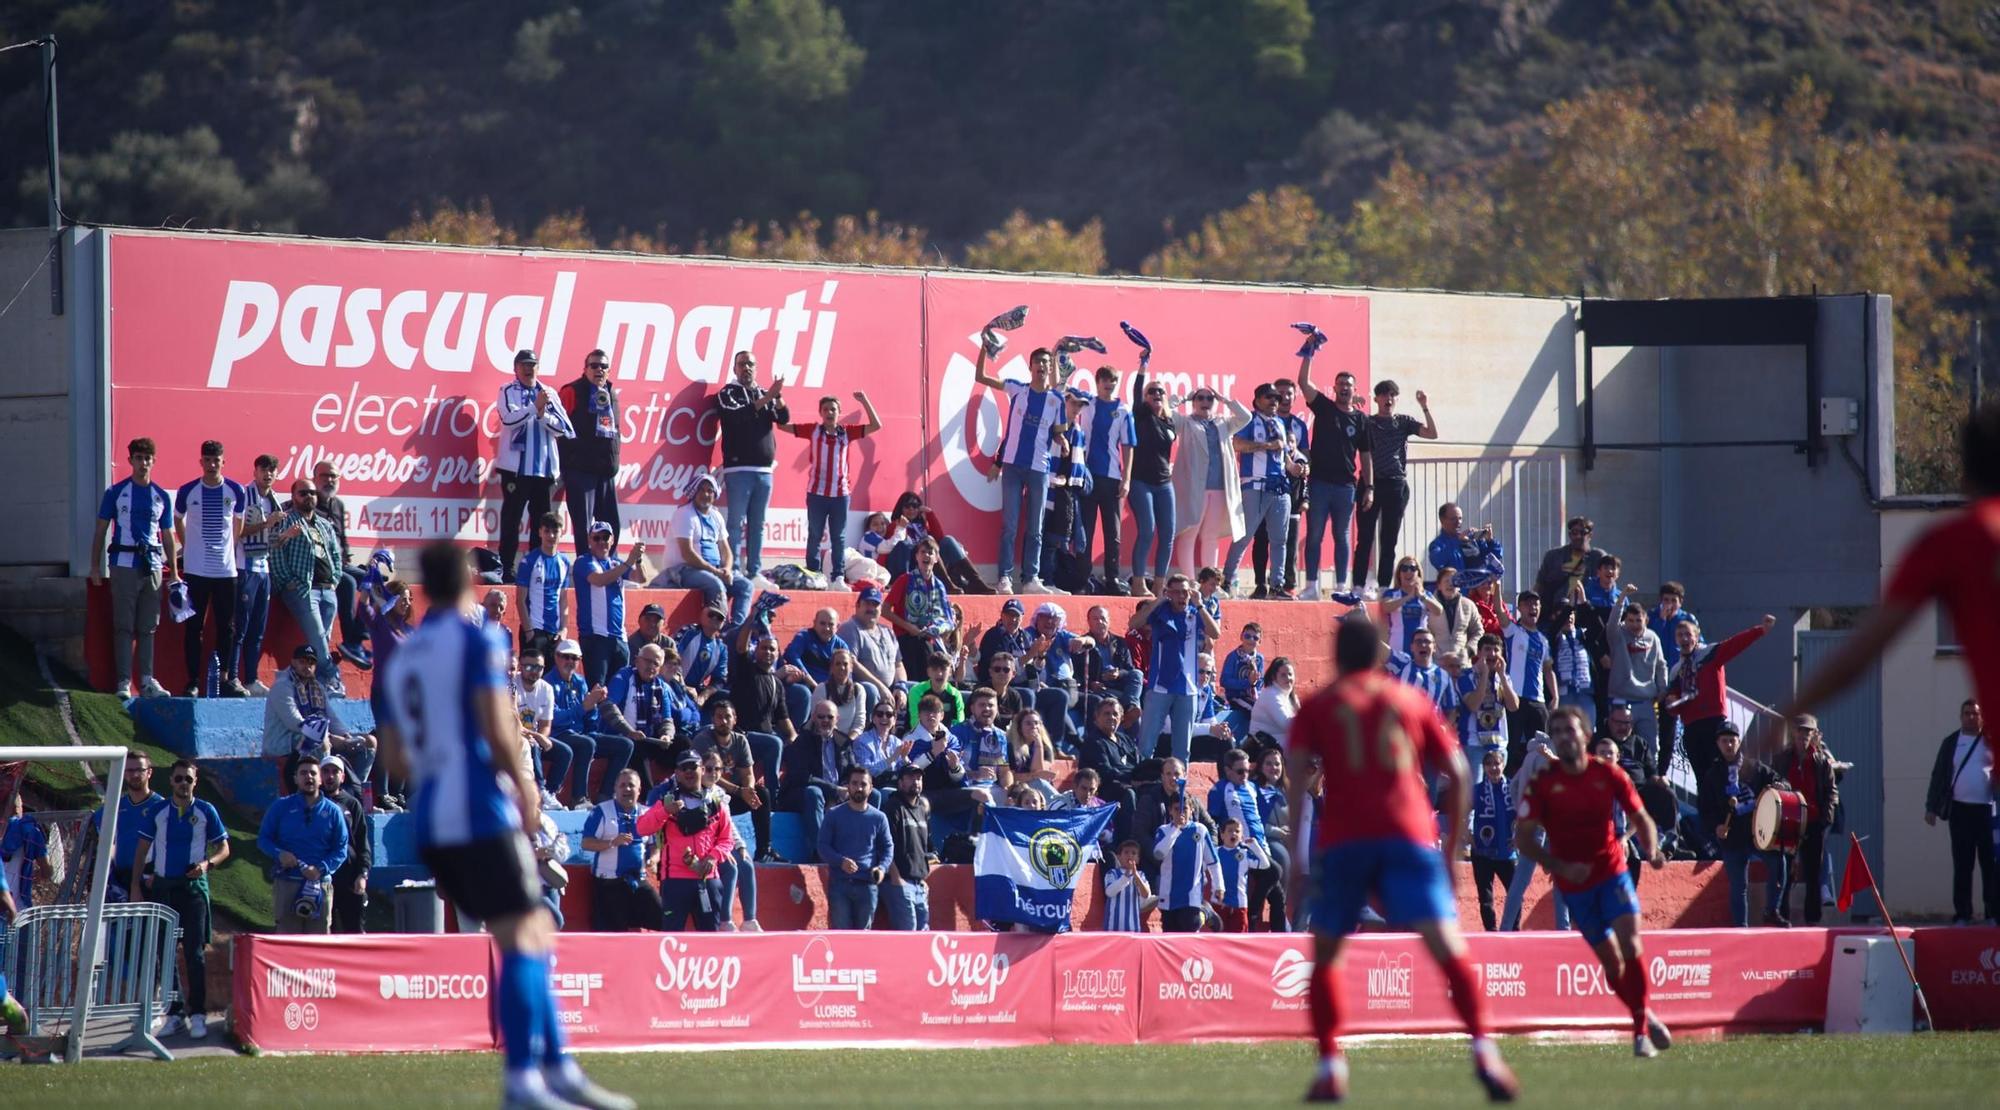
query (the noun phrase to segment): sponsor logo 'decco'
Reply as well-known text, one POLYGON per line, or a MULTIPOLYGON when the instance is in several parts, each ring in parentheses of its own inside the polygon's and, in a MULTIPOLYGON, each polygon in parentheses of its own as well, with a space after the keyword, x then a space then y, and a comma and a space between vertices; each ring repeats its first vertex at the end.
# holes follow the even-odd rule
POLYGON ((379 993, 384 1000, 412 1001, 445 1000, 482 1000, 488 998, 489 986, 487 976, 479 974, 445 975, 435 974, 384 974, 379 976, 379 993))
POLYGON ((1226 982, 1215 982, 1215 969, 1212 959, 1200 956, 1189 956, 1179 964, 1177 979, 1165 979, 1159 985, 1158 995, 1161 1000, 1201 1001, 1233 1000, 1233 984, 1226 982))

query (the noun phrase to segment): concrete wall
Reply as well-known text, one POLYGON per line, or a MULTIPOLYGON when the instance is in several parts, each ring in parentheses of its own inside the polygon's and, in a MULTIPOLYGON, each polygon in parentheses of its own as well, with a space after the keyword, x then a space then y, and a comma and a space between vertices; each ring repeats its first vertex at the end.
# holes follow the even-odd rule
MULTIPOLYGON (((1958 727, 1958 707, 1971 692, 1968 672, 1956 651, 1939 651, 1937 606, 1925 605, 1907 633, 1885 653, 1881 666, 1883 717, 1880 734, 1883 753, 1884 842, 1882 847, 1885 875, 1895 877, 1888 888, 1891 911, 1897 914, 1947 916, 1951 913, 1949 839, 1945 828, 1924 825, 1923 808, 1930 773, 1940 740, 1958 727)), ((1881 513, 1881 566, 1892 568, 1919 535, 1942 517, 1944 509, 1890 509, 1881 513)))
POLYGON ((68 522, 71 497, 69 317, 52 314, 50 291, 52 273, 50 239, 45 229, 0 230, 0 293, 20 295, 0 321, 0 471, 18 479, 9 483, 9 520, 18 526, 0 530, 0 565, 67 564, 69 557, 68 522))

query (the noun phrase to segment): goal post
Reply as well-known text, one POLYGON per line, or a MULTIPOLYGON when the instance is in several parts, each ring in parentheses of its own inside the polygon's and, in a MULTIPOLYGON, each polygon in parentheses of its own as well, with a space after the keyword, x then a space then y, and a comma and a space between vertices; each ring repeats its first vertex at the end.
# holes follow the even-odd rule
POLYGON ((15 762, 108 762, 108 773, 104 780, 103 815, 88 891, 87 913, 81 947, 77 960, 74 1008, 65 1042, 65 1062, 74 1063, 80 1061, 91 1000, 94 994, 94 977, 102 952, 105 897, 116 843, 119 802, 129 750, 120 746, 0 746, 0 764, 15 762))

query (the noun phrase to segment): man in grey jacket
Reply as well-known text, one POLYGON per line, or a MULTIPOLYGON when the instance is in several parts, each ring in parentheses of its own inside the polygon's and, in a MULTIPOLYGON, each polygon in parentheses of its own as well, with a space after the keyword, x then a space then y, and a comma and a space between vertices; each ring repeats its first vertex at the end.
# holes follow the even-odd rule
POLYGON ((1647 625, 1644 609, 1629 603, 1624 609, 1620 620, 1605 629, 1610 656, 1606 662, 1608 699, 1645 707, 1647 711, 1634 713, 1634 729, 1647 743, 1657 749, 1659 724, 1657 715, 1649 709, 1668 691, 1669 674, 1662 645, 1658 637, 1647 625))
POLYGON ((372 735, 355 733, 340 718, 333 701, 313 678, 318 656, 314 646, 307 644, 295 648, 290 667, 277 673, 265 700, 264 749, 267 755, 288 755, 286 781, 301 758, 310 758, 315 765, 328 755, 340 755, 352 769, 355 783, 367 782, 375 763, 377 743, 372 735))

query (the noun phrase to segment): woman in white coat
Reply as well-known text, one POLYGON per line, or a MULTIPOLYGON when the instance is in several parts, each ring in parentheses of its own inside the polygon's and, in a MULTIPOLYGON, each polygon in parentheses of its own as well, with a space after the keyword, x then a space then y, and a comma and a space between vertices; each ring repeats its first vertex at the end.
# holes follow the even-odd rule
POLYGON ((1239 470, 1231 438, 1251 420, 1251 412, 1233 398, 1220 398, 1230 411, 1220 416, 1216 412, 1218 394, 1204 386, 1188 398, 1189 411, 1177 417, 1178 454, 1173 473, 1174 494, 1180 520, 1174 552, 1177 569, 1193 577, 1203 565, 1222 565, 1221 551, 1247 534, 1243 517, 1239 470))

